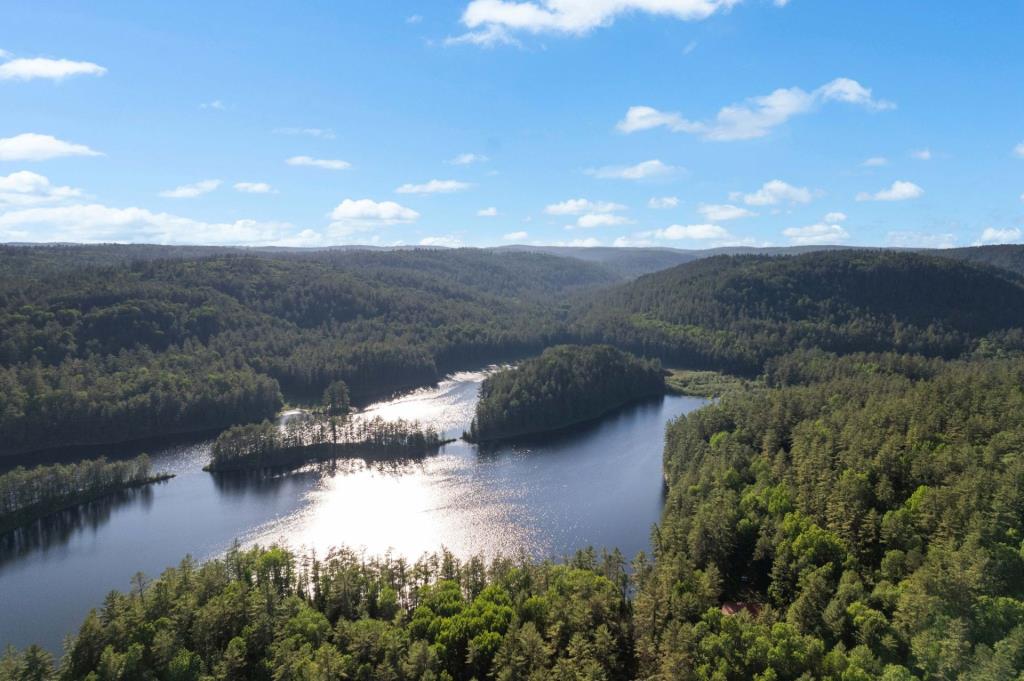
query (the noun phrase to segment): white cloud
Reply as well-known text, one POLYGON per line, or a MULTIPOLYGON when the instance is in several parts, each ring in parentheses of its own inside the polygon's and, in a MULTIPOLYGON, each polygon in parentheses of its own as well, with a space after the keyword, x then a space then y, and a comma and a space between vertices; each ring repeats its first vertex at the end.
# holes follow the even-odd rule
POLYGON ((209 223, 164 213, 156 213, 140 208, 114 208, 99 204, 76 204, 65 206, 36 207, 0 213, 0 241, 67 242, 93 243, 102 242, 134 242, 172 244, 275 245, 298 245, 318 243, 322 236, 311 230, 299 231, 289 223, 263 222, 247 219, 226 223, 209 223))
POLYGON ((546 206, 544 212, 550 215, 580 215, 586 213, 607 213, 625 210, 626 206, 618 203, 599 201, 595 202, 584 198, 577 198, 546 206))
POLYGON ((474 153, 462 153, 447 162, 452 165, 470 165, 476 163, 482 163, 489 160, 488 156, 474 153))
POLYGON ((421 246, 436 247, 458 248, 463 245, 461 240, 451 235, 447 235, 443 236, 432 236, 423 238, 419 243, 421 246))
POLYGON ((583 238, 556 242, 551 245, 566 247, 587 248, 598 247, 602 245, 600 240, 593 237, 583 238))
POLYGON ((722 240, 731 238, 729 232, 719 225, 710 224, 676 225, 642 234, 641 236, 650 236, 663 240, 722 240))
POLYGON ((370 199, 355 200, 346 198, 331 212, 331 218, 340 223, 345 223, 353 225, 364 225, 373 226, 391 224, 408 223, 416 221, 420 216, 418 212, 391 201, 377 202, 370 199))
POLYGON ((588 170, 586 173, 601 179, 616 179, 639 180, 671 174, 678 169, 655 159, 642 162, 632 166, 609 166, 588 170))
POLYGON ((978 243, 981 244, 1006 243, 1011 243, 1020 241, 1022 236, 1022 230, 1019 228, 990 228, 984 229, 978 243))
POLYGON ((351 164, 345 160, 325 159, 318 159, 307 156, 294 156, 286 160, 287 165, 314 167, 331 170, 343 170, 351 168, 351 164))
POLYGON ((930 149, 926 148, 925 149, 915 150, 911 152, 911 156, 916 159, 920 160, 927 161, 932 159, 933 155, 930 149))
POLYGON ((160 191, 159 196, 166 198, 194 198, 213 191, 220 187, 221 181, 216 179, 210 179, 186 185, 182 185, 170 190, 160 191))
POLYGON ((210 102, 203 103, 199 104, 201 109, 210 109, 220 111, 226 110, 226 106, 222 100, 217 99, 210 102))
POLYGON ((406 24, 416 24, 421 23, 423 19, 422 15, 415 14, 407 17, 406 20, 406 24))
POLYGON ((797 187, 780 180, 776 179, 764 184, 758 191, 748 194, 734 193, 729 196, 735 200, 741 200, 748 205, 762 206, 769 205, 775 205, 785 202, 793 204, 805 204, 811 202, 813 196, 812 191, 805 187, 797 187))
POLYGON ((1014 151, 1013 150, 1014 155, 1020 158, 1024 158, 1024 141, 1015 146, 1014 151))
POLYGON ((65 78, 78 75, 88 75, 101 76, 108 72, 106 68, 90 62, 73 61, 64 59, 30 58, 19 58, 0 64, 0 80, 19 80, 26 81, 39 78, 59 81, 65 78))
POLYGON ((911 182, 898 180, 893 183, 890 188, 881 190, 873 194, 865 192, 859 193, 856 197, 856 201, 898 201, 914 199, 918 198, 925 193, 923 189, 917 185, 911 182))
POLYGON ((47 177, 28 171, 18 171, 5 176, 0 176, 0 207, 7 206, 23 207, 45 203, 51 203, 82 196, 81 190, 66 186, 54 186, 47 177))
POLYGON ((0 49, 0 60, 7 59, 13 57, 12 53, 2 49, 0 49))
POLYGON ((239 182, 234 184, 234 189, 239 192, 260 194, 273 193, 274 191, 270 184, 263 182, 239 182))
POLYGON ((821 103, 836 101, 863 106, 872 110, 887 110, 895 107, 892 103, 874 99, 870 90, 851 78, 837 78, 811 92, 807 92, 798 87, 778 89, 767 95, 754 97, 742 103, 722 107, 712 121, 696 121, 687 119, 677 112, 664 112, 649 106, 634 106, 629 108, 624 119, 616 126, 621 132, 629 133, 663 127, 671 131, 698 135, 707 140, 718 141, 746 140, 765 136, 794 116, 808 113, 821 103))
POLYGON ((747 209, 729 204, 700 204, 697 211, 706 219, 712 222, 717 222, 733 220, 758 215, 747 209))
POLYGON ((98 156, 102 154, 84 145, 71 143, 61 140, 49 135, 30 133, 24 133, 8 138, 0 138, 0 161, 41 161, 59 157, 76 156, 98 156))
POLYGON ((588 229, 592 228, 630 224, 632 221, 623 216, 615 215, 608 213, 590 213, 579 216, 575 225, 566 226, 570 229, 577 228, 588 229))
POLYGON ((502 239, 506 241, 522 241, 528 238, 529 234, 525 231, 517 231, 515 232, 507 233, 503 235, 502 239))
POLYGON ((496 207, 489 207, 477 211, 477 216, 482 217, 494 217, 498 216, 498 211, 496 207))
POLYGON ((839 242, 849 238, 849 233, 839 224, 818 223, 809 226, 797 228, 787 228, 782 232, 793 244, 800 245, 826 244, 839 242))
POLYGON ((879 167, 884 166, 888 164, 888 159, 884 157, 872 157, 865 160, 861 165, 865 167, 879 167))
POLYGON ((534 34, 546 32, 567 35, 583 35, 599 27, 611 25, 620 15, 637 12, 641 12, 683 20, 700 20, 735 6, 740 0, 544 0, 528 1, 500 0, 472 0, 467 6, 462 16, 462 22, 470 31, 464 35, 449 39, 450 43, 460 42, 490 45, 511 40, 510 31, 521 31, 534 34), (502 36, 499 41, 495 34, 502 36))
POLYGON ((492 48, 498 45, 508 45, 521 46, 520 42, 513 37, 507 30, 498 25, 491 25, 479 30, 467 32, 457 36, 446 38, 444 42, 445 46, 454 46, 468 44, 488 48, 492 48))
POLYGON ((394 191, 400 194, 420 194, 453 193, 463 191, 469 188, 471 185, 467 183, 455 180, 440 180, 434 179, 422 184, 403 184, 394 191))
POLYGON ((836 211, 827 213, 824 217, 824 222, 829 223, 837 223, 846 221, 848 217, 845 213, 836 211))
POLYGON ((655 245, 654 241, 647 238, 636 236, 619 236, 613 242, 612 246, 621 248, 630 247, 647 247, 655 245))
POLYGON ((330 129, 317 128, 313 127, 286 127, 284 128, 278 128, 273 131, 275 134, 292 135, 301 135, 324 139, 333 140, 336 136, 334 131, 330 129))
POLYGON ((953 233, 933 234, 904 231, 892 231, 887 234, 886 242, 889 246, 901 248, 935 248, 942 249, 955 247, 957 239, 953 233))
POLYGON ((652 197, 648 202, 648 207, 652 209, 668 209, 677 207, 680 202, 679 198, 674 196, 669 196, 665 197, 652 197))

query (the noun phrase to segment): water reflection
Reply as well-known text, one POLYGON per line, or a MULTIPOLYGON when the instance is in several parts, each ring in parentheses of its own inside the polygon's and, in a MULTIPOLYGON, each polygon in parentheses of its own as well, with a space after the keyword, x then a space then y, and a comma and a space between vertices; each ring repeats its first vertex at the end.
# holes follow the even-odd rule
POLYGON ((108 521, 115 510, 126 505, 137 503, 148 509, 153 503, 153 490, 148 486, 121 491, 103 498, 54 513, 25 527, 19 528, 0 536, 0 577, 4 565, 34 551, 46 552, 68 542, 73 535, 79 532, 96 531, 108 521))
MULTIPOLYGON (((213 475, 200 470, 209 460, 211 441, 178 442, 162 449, 149 449, 155 469, 177 474, 171 481, 103 500, 47 520, 0 542, 0 613, 17 613, 17 617, 0 617, 0 647, 38 642, 59 653, 61 641, 111 589, 128 589, 130 576, 139 570, 153 577, 189 553, 200 560, 221 554, 237 539, 245 545, 279 542, 323 555, 341 544, 372 555, 387 553, 413 559, 444 546, 459 555, 527 552, 537 557, 562 557, 584 546, 619 547, 627 557, 649 546, 649 528, 658 518, 662 503, 661 454, 665 422, 704 403, 694 398, 668 397, 625 409, 597 422, 558 433, 480 449, 461 441, 444 446, 437 454, 410 460, 353 458, 308 465, 292 472, 236 472, 213 475)), ((441 384, 368 407, 361 416, 416 420, 454 438, 469 426, 483 372, 457 374, 441 384)))

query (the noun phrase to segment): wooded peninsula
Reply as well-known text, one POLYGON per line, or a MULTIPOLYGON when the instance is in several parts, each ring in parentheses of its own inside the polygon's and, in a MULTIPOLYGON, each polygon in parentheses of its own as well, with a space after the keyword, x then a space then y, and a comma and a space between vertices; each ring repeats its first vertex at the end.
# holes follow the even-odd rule
POLYGON ((497 372, 487 377, 482 384, 472 424, 464 438, 475 443, 505 439, 560 429, 596 419, 615 409, 644 398, 663 394, 665 390, 664 374, 658 361, 642 360, 608 346, 577 346, 563 345, 547 349, 538 358, 527 360, 515 367, 497 372))

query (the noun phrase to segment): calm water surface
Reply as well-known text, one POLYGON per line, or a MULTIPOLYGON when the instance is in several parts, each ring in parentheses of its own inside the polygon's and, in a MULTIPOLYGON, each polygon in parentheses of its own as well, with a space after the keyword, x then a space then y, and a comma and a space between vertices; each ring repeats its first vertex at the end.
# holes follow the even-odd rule
MULTIPOLYGON (((202 471, 212 443, 208 440, 150 450, 155 469, 177 474, 173 480, 77 509, 37 525, 32 531, 0 541, 0 647, 37 642, 58 653, 63 639, 111 589, 127 590, 134 572, 155 576, 188 553, 201 560, 219 555, 236 539, 244 545, 278 543, 323 554, 333 546, 346 545, 374 553, 391 552, 413 558, 444 545, 459 555, 511 553, 523 548, 538 557, 560 557, 584 546, 619 547, 628 557, 648 548, 649 527, 658 520, 662 503, 661 460, 664 426, 668 420, 705 404, 702 399, 669 396, 622 410, 590 426, 525 442, 484 449, 459 441, 445 446, 438 455, 415 461, 375 462, 353 459, 279 476, 211 475, 202 471)), ((439 385, 366 408, 367 415, 421 420, 456 438, 469 425, 483 372, 456 374, 439 385)))

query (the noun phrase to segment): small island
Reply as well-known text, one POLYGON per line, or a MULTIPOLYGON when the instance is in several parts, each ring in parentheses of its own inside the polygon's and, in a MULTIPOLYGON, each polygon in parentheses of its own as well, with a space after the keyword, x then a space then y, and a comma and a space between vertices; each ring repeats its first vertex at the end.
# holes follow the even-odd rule
POLYGON ((101 458, 69 464, 44 465, 31 468, 18 467, 0 476, 0 535, 28 525, 46 516, 126 490, 170 479, 173 475, 164 473, 152 474, 150 458, 145 454, 129 460, 111 461, 101 458))
POLYGON ((550 348, 537 358, 528 360, 517 366, 491 375, 482 384, 474 418, 465 439, 472 442, 486 442, 557 430, 598 418, 631 402, 663 394, 665 390, 664 373, 658 361, 642 359, 607 346, 586 346, 564 345, 550 348))
POLYGON ((295 468, 306 464, 354 456, 382 458, 411 458, 436 453, 446 442, 434 428, 424 428, 418 422, 401 420, 386 421, 378 416, 372 419, 327 417, 322 414, 308 414, 303 417, 293 419, 283 428, 270 422, 232 427, 221 434, 213 445, 210 464, 203 469, 209 472, 279 468, 295 468))

